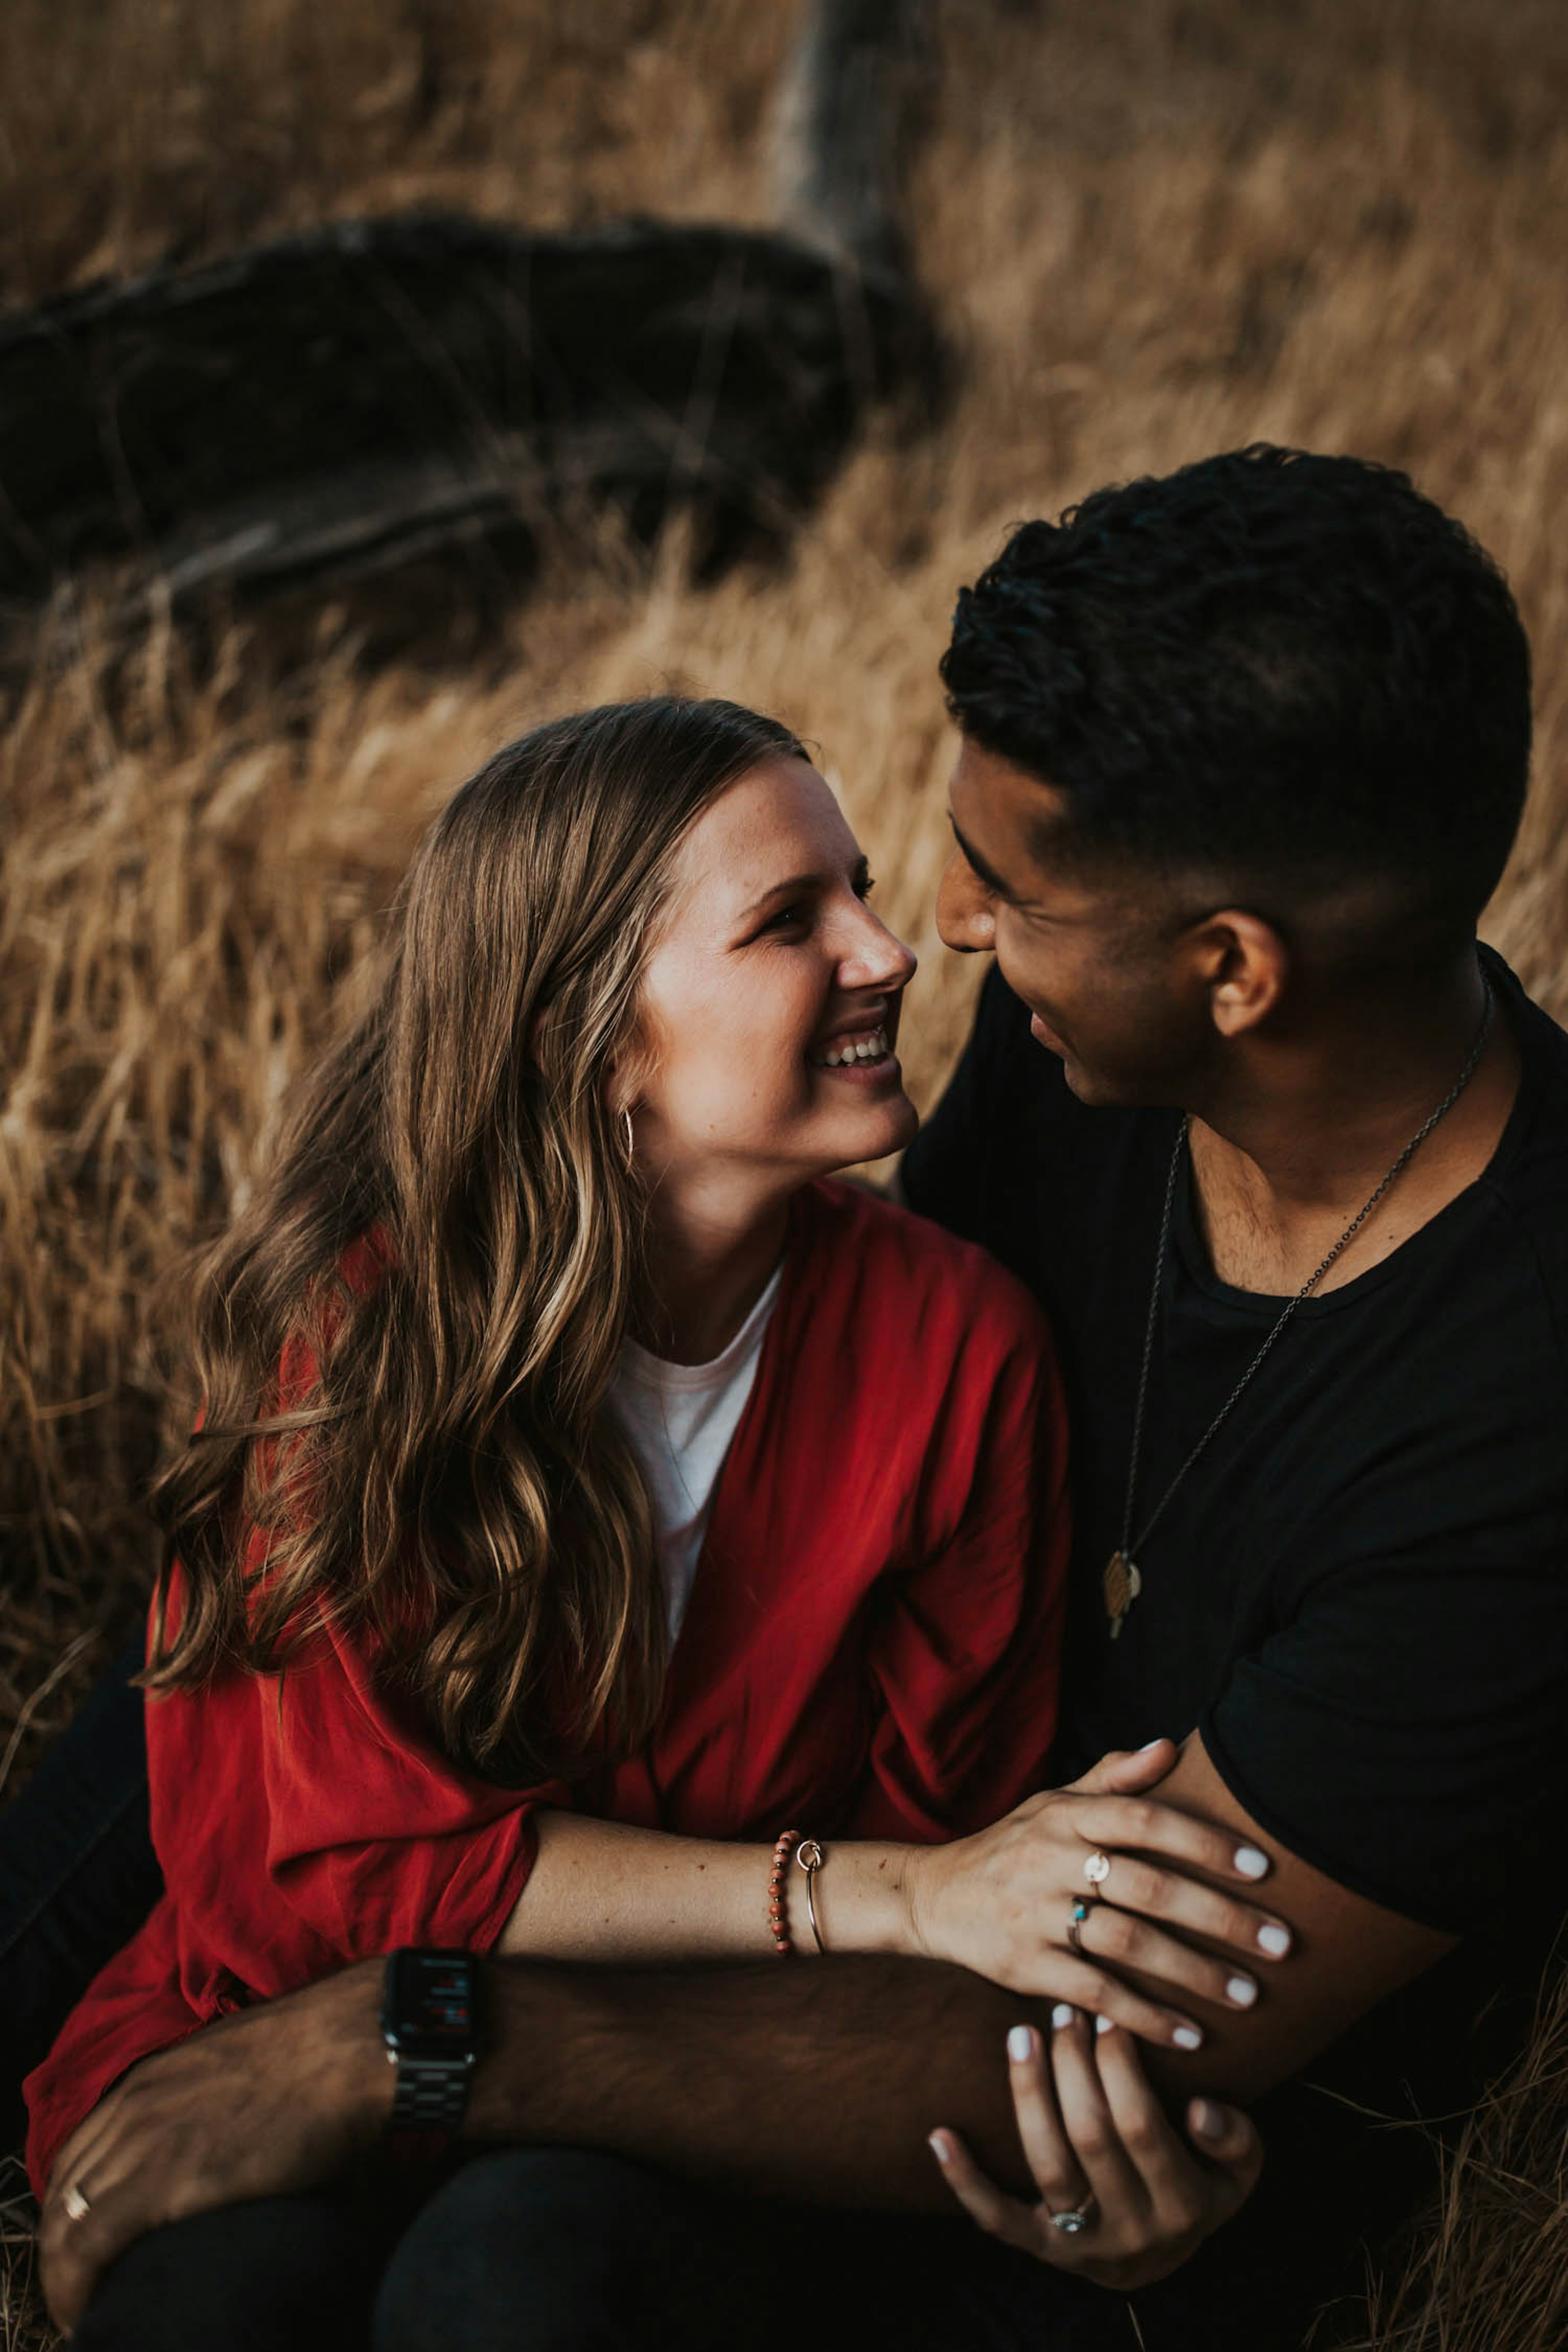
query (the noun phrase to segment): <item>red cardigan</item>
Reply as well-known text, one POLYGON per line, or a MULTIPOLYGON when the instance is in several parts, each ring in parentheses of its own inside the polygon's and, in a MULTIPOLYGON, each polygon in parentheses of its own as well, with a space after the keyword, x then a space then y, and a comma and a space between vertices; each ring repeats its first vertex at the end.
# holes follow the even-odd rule
MULTIPOLYGON (((168 1889, 136 1938, 99 1974, 28 2084, 30 2174, 40 2196, 63 2140, 129 2065, 237 2005, 279 1995, 403 1943, 490 1948, 523 1890, 536 1846, 530 1815, 540 1801, 679 1832, 771 1843, 781 1829, 931 1843, 987 1823, 1040 1784, 1054 1728, 1068 1547, 1064 1412, 1046 1329, 1025 1291, 978 1250, 921 1220, 842 1184, 813 1184, 796 1199, 781 1289, 747 1405, 721 1473, 688 1612, 670 1663, 662 1722, 647 1748, 592 1784, 500 1790, 457 1768, 376 1685, 363 1656, 343 1639, 279 1682, 231 1672, 199 1693, 153 1699, 146 1708, 153 1832, 168 1889)), ((758 1885, 758 1955, 766 1953, 764 1873, 758 1885)))

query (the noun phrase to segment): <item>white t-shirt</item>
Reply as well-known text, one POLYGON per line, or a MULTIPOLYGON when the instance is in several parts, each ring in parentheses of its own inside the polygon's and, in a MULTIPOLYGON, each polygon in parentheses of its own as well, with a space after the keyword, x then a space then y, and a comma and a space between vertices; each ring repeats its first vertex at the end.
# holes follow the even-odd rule
POLYGON ((776 1270, 741 1328, 720 1356, 706 1365, 683 1365, 658 1358, 629 1339, 625 1341, 609 1397, 647 1476, 657 1525, 673 1643, 680 1629, 704 1539, 718 1475, 752 1388, 764 1335, 779 1293, 782 1268, 776 1270))

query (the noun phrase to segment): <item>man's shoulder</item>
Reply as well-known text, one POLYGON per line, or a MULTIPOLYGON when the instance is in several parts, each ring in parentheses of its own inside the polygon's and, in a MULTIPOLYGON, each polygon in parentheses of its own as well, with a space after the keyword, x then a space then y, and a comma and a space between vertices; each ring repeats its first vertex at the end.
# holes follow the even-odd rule
POLYGON ((1568 1033, 1529 995, 1500 958, 1488 954, 1487 963, 1516 1033, 1521 1065, 1519 1095, 1500 1147, 1479 1188, 1491 1206, 1498 1227, 1529 1260, 1556 1322, 1560 1342, 1568 1348, 1568 1033))

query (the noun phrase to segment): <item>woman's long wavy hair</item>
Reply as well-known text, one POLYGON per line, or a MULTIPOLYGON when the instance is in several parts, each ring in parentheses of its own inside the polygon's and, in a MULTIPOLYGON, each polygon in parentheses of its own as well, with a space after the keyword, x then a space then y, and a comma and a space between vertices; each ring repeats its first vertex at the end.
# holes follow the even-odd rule
POLYGON ((802 750, 782 725, 725 702, 665 697, 602 708, 545 724, 500 753, 455 794, 420 848, 395 908, 385 976, 370 1011, 301 1086, 270 1177, 223 1240, 199 1259, 187 1309, 203 1419, 153 1490, 165 1546, 146 1686, 195 1688, 225 1665, 279 1673, 314 1628, 341 1625, 368 1643, 385 1679, 413 1701, 447 1754, 492 1779, 520 1780, 635 1748, 656 1722, 667 1658, 665 1611, 648 1494, 630 1446, 604 1405, 642 1272, 641 1201, 608 1077, 617 1054, 636 1048, 639 974, 679 842, 714 796, 760 761, 802 750))

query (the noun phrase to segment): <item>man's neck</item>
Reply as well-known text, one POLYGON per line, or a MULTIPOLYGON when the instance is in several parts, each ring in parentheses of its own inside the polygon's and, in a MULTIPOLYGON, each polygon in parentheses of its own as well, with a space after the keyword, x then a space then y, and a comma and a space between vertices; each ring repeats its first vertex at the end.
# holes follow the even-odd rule
MULTIPOLYGON (((1196 1213, 1216 1274, 1235 1287, 1285 1297, 1306 1281, 1460 1076, 1479 1037, 1486 1003, 1479 969, 1468 957, 1415 1001, 1384 994, 1319 1007, 1292 1034, 1239 1055, 1209 1099, 1193 1108, 1191 1134, 1196 1213)), ((1520 1059, 1510 1023, 1495 1004, 1487 1047, 1463 1092, 1420 1146, 1319 1286, 1328 1292, 1380 1263, 1480 1175, 1496 1149, 1517 1091, 1520 1059)))
POLYGON ((647 1305, 634 1325, 633 1337, 655 1354, 679 1364, 711 1362, 734 1338, 763 1291, 782 1255, 788 1219, 789 1191, 726 1185, 710 1177, 691 1180, 668 1171, 653 1191, 646 1237, 648 1282, 647 1305))

